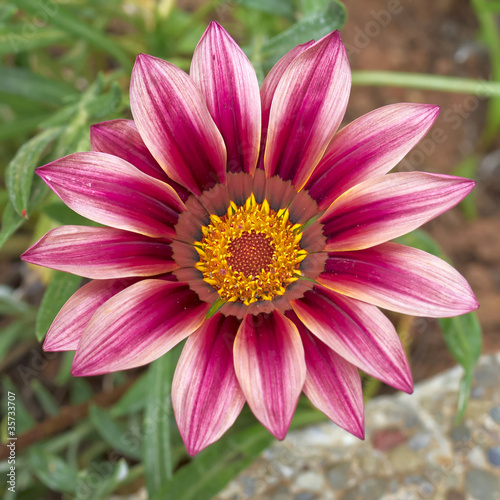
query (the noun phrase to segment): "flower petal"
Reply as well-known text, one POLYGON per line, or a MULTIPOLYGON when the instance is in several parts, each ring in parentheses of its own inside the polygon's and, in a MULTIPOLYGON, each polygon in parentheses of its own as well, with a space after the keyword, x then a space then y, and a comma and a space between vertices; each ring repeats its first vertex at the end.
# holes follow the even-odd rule
POLYGON ((417 249, 390 242, 372 248, 353 252, 340 252, 330 253, 325 268, 325 272, 318 277, 317 281, 327 287, 340 293, 378 306, 390 310, 406 314, 430 317, 450 317, 470 312, 478 307, 477 301, 467 281, 451 266, 437 257, 417 249))
POLYGON ((226 162, 226 152, 223 140, 207 108, 205 99, 198 88, 186 73, 168 62, 148 55, 140 54, 136 60, 131 79, 130 92, 131 110, 137 127, 141 136, 149 150, 169 177, 198 195, 203 191, 220 182, 225 182, 226 162))
POLYGON ((234 346, 235 369, 238 380, 252 411, 259 421, 278 439, 284 439, 291 421, 300 394, 305 380, 306 370, 303 347, 297 329, 291 321, 275 310, 270 314, 246 315, 239 329, 234 346))
POLYGON ((346 360, 371 375, 398 389, 411 393, 413 389, 411 373, 401 342, 392 324, 376 307, 338 294, 321 287, 316 286, 313 290, 306 292, 303 298, 292 302, 292 306, 296 314, 308 329, 323 342, 346 360))
POLYGON ((38 168, 36 172, 59 197, 73 210, 81 215, 99 223, 153 237, 167 237, 175 235, 174 226, 178 218, 178 214, 184 210, 185 206, 173 189, 168 185, 141 172, 129 163, 117 157, 105 153, 91 152, 75 153, 38 168))
POLYGON ((269 117, 273 98, 277 87, 285 71, 294 59, 305 50, 309 47, 314 44, 313 40, 296 46, 284 55, 272 68, 267 75, 262 84, 260 91, 262 114, 262 131, 260 152, 259 167, 263 169, 263 158, 264 154, 269 122, 269 117))
POLYGON ((184 202, 189 197, 190 192, 167 176, 163 170, 153 157, 147 148, 142 139, 133 120, 119 119, 93 124, 90 129, 91 151, 107 153, 116 156, 125 160, 133 165, 143 172, 155 178, 171 185, 184 202))
POLYGON ((137 279, 130 278, 126 279, 106 280, 94 280, 88 283, 74 293, 61 309, 57 315, 47 333, 43 346, 44 351, 69 351, 76 350, 83 332, 91 318, 99 307, 112 297, 137 281, 137 279))
POLYGON ((73 363, 72 374, 76 376, 86 376, 95 375, 138 367, 153 361, 164 354, 194 331, 202 324, 209 305, 199 300, 197 296, 186 284, 157 279, 149 279, 138 282, 117 294, 100 307, 89 322, 80 340, 73 363))
POLYGON ((194 333, 188 338, 177 365, 172 384, 172 403, 177 423, 188 453, 194 455, 220 438, 233 423, 239 414, 245 402, 245 398, 236 377, 233 360, 233 344, 240 322, 233 316, 217 314, 208 320, 194 333))
POLYGON ((317 338, 306 328, 293 311, 287 311, 286 316, 293 321, 300 334, 305 353, 307 373, 303 390, 312 403, 335 423, 349 432, 362 439, 364 438, 364 410, 362 384, 357 368, 345 360, 317 338))
POLYGON ((259 152, 261 125, 261 112, 259 86, 255 70, 245 54, 223 28, 217 22, 211 22, 198 44, 194 53, 191 65, 190 76, 198 85, 206 99, 209 111, 223 137, 227 151, 227 171, 232 172, 246 172, 251 174, 255 169, 259 152))
POLYGON ((334 136, 320 162, 308 181, 305 187, 311 197, 317 201, 320 210, 324 210, 344 192, 359 183, 387 173, 419 142, 433 124, 439 113, 439 107, 433 105, 406 103, 400 103, 382 107, 362 116, 345 127, 334 136))
POLYGON ((327 239, 326 250, 335 251, 357 250, 374 246, 400 236, 417 228, 426 222, 436 217, 457 204, 473 189, 475 181, 458 177, 418 172, 390 174, 367 181, 357 185, 342 195, 334 202, 320 219, 323 224, 323 232, 327 239))
POLYGON ((52 230, 45 235, 22 255, 22 259, 30 263, 94 279, 105 279, 138 276, 150 276, 169 272, 178 267, 172 257, 172 250, 169 244, 169 240, 161 241, 119 229, 82 226, 63 226, 52 230))
POLYGON ((272 101, 264 163, 267 177, 278 175, 285 180, 291 180, 298 189, 302 188, 323 155, 342 119, 347 105, 351 79, 346 53, 338 32, 335 31, 314 44, 295 58, 285 71, 277 87, 272 101))

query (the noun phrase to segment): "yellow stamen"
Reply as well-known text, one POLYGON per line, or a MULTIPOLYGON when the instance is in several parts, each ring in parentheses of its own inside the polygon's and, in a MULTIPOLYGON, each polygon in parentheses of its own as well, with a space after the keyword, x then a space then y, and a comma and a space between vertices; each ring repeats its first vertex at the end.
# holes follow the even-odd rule
POLYGON ((270 300, 275 296, 284 294, 287 286, 301 277, 300 264, 307 255, 306 251, 300 248, 301 232, 297 232, 297 226, 289 222, 289 209, 283 208, 276 212, 271 209, 267 200, 258 205, 253 193, 240 208, 232 201, 226 214, 221 217, 210 215, 210 225, 202 227, 203 239, 194 244, 201 260, 195 265, 203 274, 204 280, 215 288, 223 300, 231 302, 239 301, 247 305, 262 300, 270 300))

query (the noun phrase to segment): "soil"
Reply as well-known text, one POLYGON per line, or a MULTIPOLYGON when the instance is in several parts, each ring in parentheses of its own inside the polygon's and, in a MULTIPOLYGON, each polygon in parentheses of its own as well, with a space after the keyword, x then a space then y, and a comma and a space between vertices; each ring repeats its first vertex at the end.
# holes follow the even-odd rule
MULTIPOLYGON (((430 103, 441 105, 441 113, 431 132, 398 166, 398 170, 423 170, 436 173, 455 174, 458 165, 473 154, 477 157, 475 200, 477 217, 468 221, 460 208, 455 208, 423 227, 440 243, 456 268, 468 279, 480 303, 478 315, 484 331, 483 352, 488 353, 499 352, 500 345, 500 137, 482 153, 479 145, 486 118, 487 100, 470 95, 394 88, 354 87, 346 119, 349 121, 379 106, 402 101, 430 103)), ((478 24, 469 2, 461 0, 373 0, 347 0, 348 21, 341 34, 348 51, 352 70, 384 70, 426 73, 483 79, 488 79, 490 75, 488 53, 478 40, 478 24)), ((439 372, 455 364, 444 342, 436 321, 418 319, 412 323, 412 343, 411 354, 412 370, 416 381, 439 372)))

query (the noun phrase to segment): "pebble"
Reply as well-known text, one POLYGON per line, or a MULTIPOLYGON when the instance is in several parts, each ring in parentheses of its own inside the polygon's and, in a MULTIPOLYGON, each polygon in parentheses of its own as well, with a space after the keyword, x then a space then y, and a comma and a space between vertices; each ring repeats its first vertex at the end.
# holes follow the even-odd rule
POLYGON ((344 489, 347 485, 349 479, 350 463, 339 463, 327 471, 327 478, 330 484, 335 490, 339 490, 344 489))
POLYGON ((454 442, 460 442, 469 441, 471 437, 471 431, 466 425, 462 424, 459 425, 454 427, 453 427, 450 432, 450 436, 454 442))
POLYGON ((312 491, 321 491, 323 488, 324 479, 323 475, 312 471, 310 471, 299 475, 295 478, 295 486, 300 489, 304 489, 312 491))
POLYGON ((365 500, 379 500, 386 491, 387 490, 388 482, 386 479, 380 478, 371 478, 361 482, 359 486, 359 490, 361 497, 365 500))
POLYGON ((466 473, 466 492, 475 500, 500 500, 500 481, 498 478, 488 471, 479 469, 472 469, 466 473))
POLYGON ((295 494, 294 500, 314 500, 318 497, 314 494, 310 493, 300 493, 296 495, 295 494))
POLYGON ((495 406, 493 407, 492 407, 489 413, 491 417, 495 422, 500 424, 500 406, 495 406))
POLYGON ((500 447, 496 446, 497 447, 493 447, 488 450, 488 459, 491 464, 496 467, 500 467, 500 447))
POLYGON ((417 433, 411 437, 408 443, 409 448, 413 450, 422 450, 428 447, 431 442, 431 436, 426 433, 417 433))

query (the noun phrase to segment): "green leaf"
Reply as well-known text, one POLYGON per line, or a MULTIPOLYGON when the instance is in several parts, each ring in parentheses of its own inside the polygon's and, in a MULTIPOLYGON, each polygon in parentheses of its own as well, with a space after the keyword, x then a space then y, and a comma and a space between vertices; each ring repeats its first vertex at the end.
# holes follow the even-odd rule
POLYGON ((27 214, 28 206, 35 167, 36 169, 40 158, 50 142, 57 138, 61 132, 61 128, 51 128, 39 133, 22 146, 8 165, 6 169, 6 184, 9 194, 10 200, 17 213, 22 216, 27 214))
POLYGON ((150 386, 149 373, 146 373, 138 378, 138 379, 120 400, 114 406, 111 411, 113 416, 122 416, 137 412, 144 409, 150 386))
POLYGON ((81 281, 81 277, 65 273, 59 271, 55 271, 52 279, 43 297, 38 314, 36 325, 36 336, 39 341, 43 340, 50 326, 61 308, 70 297, 79 287, 81 281))
POLYGON ((17 213, 11 202, 9 201, 6 206, 3 212, 2 217, 2 223, 0 231, 0 248, 4 245, 7 240, 12 236, 23 223, 24 219, 19 215, 17 213))
POLYGON ((76 493, 76 500, 88 500, 90 497, 93 500, 106 500, 109 496, 122 482, 126 480, 129 474, 129 468, 125 459, 120 459, 115 466, 108 462, 94 463, 87 469, 78 473, 78 481, 79 487, 76 493), (95 480, 96 474, 99 476, 100 480, 97 485, 95 480))
MULTIPOLYGON (((471 155, 462 160, 458 166, 453 169, 453 175, 459 176, 471 179, 476 179, 479 162, 477 156, 471 155)), ((460 207, 464 215, 468 221, 474 221, 477 217, 477 194, 476 190, 474 190, 460 202, 460 207)))
POLYGON ((293 18, 294 14, 293 3, 288 0, 236 0, 237 3, 246 7, 275 15, 279 15, 290 18, 293 18))
POLYGON ((87 401, 93 397, 94 393, 90 384, 84 378, 76 377, 72 377, 70 382, 71 386, 70 393, 70 400, 72 405, 76 405, 87 401))
POLYGON ((59 413, 60 406, 53 396, 36 378, 31 381, 31 387, 38 401, 45 412, 49 415, 55 415, 59 413))
POLYGON ((141 459, 141 447, 134 438, 128 431, 124 431, 115 421, 109 412, 97 406, 90 407, 90 419, 96 430, 105 442, 109 444, 113 449, 124 455, 134 459, 141 459))
POLYGON ((1 67, 0 92, 23 97, 32 101, 52 106, 60 106, 64 104, 67 99, 78 95, 78 92, 71 86, 60 82, 48 79, 25 68, 13 67, 1 67))
POLYGON ((19 320, 12 322, 8 325, 2 328, 0 332, 0 362, 3 361, 6 354, 17 339, 18 340, 23 339, 27 330, 25 323, 19 320))
POLYGON ((24 23, 21 25, 9 26, 9 28, 0 28, 0 55, 11 54, 9 53, 17 54, 26 51, 31 51, 48 46, 57 44, 64 41, 68 40, 68 36, 64 31, 34 24, 30 24, 30 31, 29 36, 26 36, 26 26, 24 23))
POLYGON ((173 373, 172 360, 168 352, 151 364, 148 375, 149 387, 144 418, 144 426, 145 430, 143 450, 144 454, 145 478, 149 499, 153 497, 172 476, 173 465, 170 450, 170 421, 171 411, 170 390, 171 386, 170 381, 173 373))
POLYGON ((206 319, 210 318, 218 312, 226 302, 224 299, 218 298, 211 306, 206 314, 206 319))
POLYGON ((40 124, 43 120, 47 119, 46 113, 41 115, 18 118, 11 121, 7 121, 3 123, 0 123, 0 140, 4 140, 34 131, 40 124))
POLYGON ((30 316, 33 311, 31 306, 21 300, 21 299, 14 295, 14 290, 6 285, 0 285, 0 315, 17 316, 30 316))
POLYGON ((41 17, 46 20, 51 24, 72 35, 79 39, 85 40, 92 45, 102 50, 110 55, 123 65, 125 69, 130 70, 132 66, 132 61, 119 45, 112 41, 109 37, 75 17, 58 3, 41 0, 12 0, 12 4, 16 5, 32 15, 41 17))
MULTIPOLYGON (((468 400, 472 377, 474 369, 481 352, 482 340, 482 334, 481 327, 475 313, 473 312, 467 314, 450 318, 445 318, 437 319, 444 334, 444 339, 449 350, 456 360, 464 369, 465 373, 460 384, 457 408, 459 420, 464 413, 468 400)), ((436 241, 424 231, 416 230, 396 240, 400 243, 420 249, 441 258, 446 261, 448 260, 436 241)))
MULTIPOLYGON (((17 395, 15 401, 16 407, 15 435, 18 436, 35 425, 35 421, 32 415, 26 408, 20 396, 20 392, 18 392, 12 381, 8 376, 3 376, 1 380, 1 385, 3 394, 2 409, 8 407, 7 400, 8 392, 12 392, 17 395)), ((7 435, 7 425, 8 421, 6 412, 4 415, 2 422, 0 441, 5 444, 7 435)), ((20 376, 23 380, 22 369, 31 369, 20 363, 16 368, 16 375, 20 376)))
POLYGON ((29 457, 29 465, 31 470, 45 486, 54 491, 69 493, 74 493, 77 483, 77 471, 68 465, 64 460, 57 456, 46 452, 40 447, 35 447, 30 450, 29 457))
POLYGON ((262 47, 262 57, 265 61, 265 65, 268 67, 272 66, 278 59, 295 46, 306 42, 312 39, 318 40, 335 29, 340 29, 346 21, 346 14, 345 7, 340 3, 336 1, 331 1, 325 10, 306 16, 287 30, 272 38, 265 42, 262 47))

